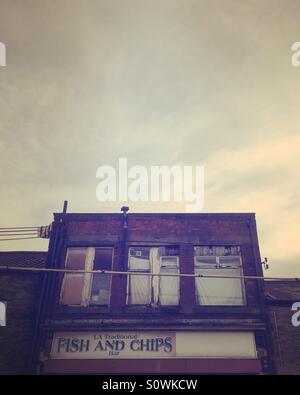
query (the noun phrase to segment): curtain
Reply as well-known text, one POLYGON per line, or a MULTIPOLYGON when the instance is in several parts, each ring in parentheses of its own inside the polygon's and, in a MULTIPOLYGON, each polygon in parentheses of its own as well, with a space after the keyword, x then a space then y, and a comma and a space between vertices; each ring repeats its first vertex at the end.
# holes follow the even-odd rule
MULTIPOLYGON (((151 275, 128 275, 127 300, 127 304, 138 304, 147 305, 151 303, 151 275)), ((150 260, 141 256, 133 256, 129 255, 129 271, 150 272, 150 260)))
MULTIPOLYGON (((228 278, 218 278, 214 279, 210 278, 204 278, 196 277, 196 293, 197 303, 201 305, 244 305, 243 287, 243 283, 242 279, 228 278)), ((225 269, 219 268, 215 269, 199 268, 195 269, 195 274, 229 276, 240 276, 241 272, 240 268, 225 269)))
POLYGON ((129 285, 128 304, 134 304, 149 305, 151 302, 151 278, 148 274, 148 276, 142 275, 130 275, 129 278, 129 285))
MULTIPOLYGON (((82 296, 84 285, 85 274, 69 273, 64 274, 61 296, 61 303, 65 305, 81 305, 82 301, 82 296)), ((69 248, 67 251, 66 261, 65 265, 66 269, 83 270, 85 269, 85 265, 87 253, 87 248, 69 248)))
MULTIPOLYGON (((61 296, 61 303, 65 305, 77 305, 88 306, 90 297, 91 277, 92 275, 89 273, 65 273, 63 281, 61 296)), ((92 270, 93 266, 93 262, 95 254, 95 248, 89 247, 91 248, 69 248, 67 252, 66 263, 66 269, 83 270, 92 270)))

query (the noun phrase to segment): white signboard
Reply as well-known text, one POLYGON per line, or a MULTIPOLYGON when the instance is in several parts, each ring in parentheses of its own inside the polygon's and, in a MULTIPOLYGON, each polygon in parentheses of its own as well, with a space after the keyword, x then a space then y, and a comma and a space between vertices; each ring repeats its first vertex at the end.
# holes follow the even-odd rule
POLYGON ((119 332, 99 332, 95 333, 87 332, 56 332, 53 337, 50 359, 148 359, 155 358, 159 359, 164 358, 257 358, 255 341, 253 332, 119 332))

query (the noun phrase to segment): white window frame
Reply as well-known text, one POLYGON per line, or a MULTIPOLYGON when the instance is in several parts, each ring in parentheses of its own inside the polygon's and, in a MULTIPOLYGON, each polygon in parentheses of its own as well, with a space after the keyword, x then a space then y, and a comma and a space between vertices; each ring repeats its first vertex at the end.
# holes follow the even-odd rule
POLYGON ((129 306, 172 306, 179 305, 180 301, 180 282, 178 277, 178 304, 162 304, 160 299, 160 289, 161 277, 159 276, 161 269, 163 260, 171 259, 176 259, 176 267, 179 274, 179 256, 173 255, 170 256, 164 255, 159 256, 159 259, 157 259, 158 254, 161 247, 153 247, 149 246, 141 247, 139 248, 149 248, 149 270, 135 269, 131 269, 130 264, 130 259, 131 257, 130 252, 131 248, 138 249, 138 247, 133 246, 129 248, 128 255, 128 271, 139 272, 152 273, 153 275, 148 274, 150 284, 149 287, 149 293, 148 297, 149 303, 143 304, 136 304, 130 303, 131 294, 130 291, 130 274, 127 279, 126 296, 126 304, 129 306))
MULTIPOLYGON (((242 260, 240 255, 228 255, 222 256, 209 255, 205 256, 194 256, 194 268, 195 274, 203 274, 204 271, 213 271, 208 274, 215 275, 219 275, 218 270, 222 271, 227 270, 232 270, 239 269, 239 273, 236 274, 239 276, 243 276, 243 269, 242 260), (228 264, 222 263, 223 258, 225 260, 228 259, 235 259, 240 262, 237 264, 228 264), (205 262, 205 260, 209 260, 210 258, 215 260, 215 266, 213 263, 200 263, 199 261, 203 260, 205 262)), ((201 293, 199 296, 199 290, 201 282, 205 281, 205 277, 203 278, 199 277, 195 277, 195 297, 197 305, 206 306, 246 306, 246 300, 245 283, 243 278, 237 279, 235 280, 240 282, 241 292, 241 296, 240 303, 226 303, 222 302, 214 303, 208 303, 209 295, 206 298, 207 299, 206 303, 201 303, 201 293)), ((220 278, 213 279, 207 278, 206 280, 211 282, 213 281, 220 282, 224 281, 220 278)), ((206 299, 204 294, 202 297, 202 301, 206 299)))
MULTIPOLYGON (((148 274, 146 275, 149 283, 149 292, 148 299, 149 303, 138 304, 136 303, 131 303, 132 293, 130 292, 131 288, 131 285, 132 277, 137 277, 137 279, 141 276, 142 278, 142 275, 130 275, 127 276, 126 298, 126 304, 132 306, 149 306, 151 305, 152 297, 152 278, 153 277, 148 274)), ((134 248, 138 249, 138 247, 130 247, 128 250, 128 272, 150 273, 151 273, 150 252, 151 254, 150 248, 148 247, 140 247, 143 248, 149 248, 149 264, 148 269, 142 268, 143 269, 137 268, 132 268, 130 263, 131 261, 131 249, 135 249, 134 248)), ((135 256, 141 257, 142 255, 143 254, 139 254, 135 256)))
MULTIPOLYGON (((91 293, 93 281, 93 273, 77 273, 65 273, 62 283, 60 294, 60 304, 66 306, 78 307, 99 306, 107 306, 105 305, 91 303, 91 293), (64 304, 62 303, 65 286, 68 278, 77 277, 81 277, 82 275, 84 279, 81 297, 81 304, 64 304)), ((85 270, 92 271, 94 266, 95 253, 96 249, 106 248, 110 248, 112 251, 112 265, 113 263, 113 257, 114 251, 113 247, 103 247, 99 246, 95 247, 81 247, 73 246, 67 248, 67 252, 65 262, 65 268, 67 268, 66 266, 68 258, 70 251, 75 249, 82 250, 86 250, 85 261, 85 270)), ((112 278, 111 275, 110 282, 110 288, 109 305, 111 300, 112 278)))
MULTIPOLYGON (((171 281, 172 280, 176 281, 177 293, 177 303, 162 303, 161 298, 162 300, 161 283, 168 277, 166 276, 160 276, 159 281, 159 290, 158 294, 159 304, 163 306, 171 306, 173 305, 178 306, 180 302, 180 277, 174 276, 171 277, 171 281)), ((179 257, 177 256, 162 256, 160 259, 160 274, 162 271, 163 265, 163 261, 166 261, 171 259, 176 261, 175 262, 172 267, 170 263, 170 269, 175 268, 176 274, 179 274, 179 257)), ((173 274, 175 273, 170 273, 173 274)))

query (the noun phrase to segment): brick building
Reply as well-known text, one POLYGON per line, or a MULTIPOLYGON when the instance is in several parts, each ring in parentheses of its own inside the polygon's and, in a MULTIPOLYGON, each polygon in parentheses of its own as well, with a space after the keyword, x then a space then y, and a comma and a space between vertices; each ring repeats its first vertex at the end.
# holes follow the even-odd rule
POLYGON ((270 325, 272 343, 276 368, 278 374, 300 374, 300 317, 299 313, 300 305, 300 281, 265 281, 265 290, 267 305, 267 309, 271 326, 270 325))
POLYGON ((227 277, 261 275, 261 269, 254 214, 131 214, 127 216, 120 214, 55 214, 48 252, 0 252, 0 304, 7 310, 5 327, 0 325, 0 374, 59 373, 259 373, 300 374, 300 281, 275 281, 232 278, 220 279, 198 278, 186 276, 178 277, 177 273, 186 274, 218 275, 227 277), (81 269, 112 270, 120 273, 84 274, 69 272, 49 273, 23 270, 44 267, 73 270, 81 269), (124 274, 134 272, 131 276, 124 274))
POLYGON ((263 281, 252 279, 213 279, 184 276, 179 277, 175 274, 230 275, 262 275, 254 214, 131 214, 127 216, 120 214, 55 214, 48 253, 44 252, 0 252, 0 266, 18 270, 0 270, 0 306, 5 305, 7 326, 0 327, 0 374, 53 373, 259 373, 300 374, 300 316, 299 312, 300 281, 263 281), (84 274, 70 272, 54 273, 19 270, 46 267, 73 270, 81 269, 112 270, 120 273, 84 274), (134 272, 131 276, 124 274, 134 272))
POLYGON ((49 246, 47 267, 70 271, 47 273, 41 297, 40 313, 37 319, 39 326, 34 345, 33 371, 46 374, 123 373, 207 373, 252 374, 273 371, 268 326, 262 280, 244 278, 240 276, 262 276, 262 270, 254 214, 127 214, 121 214, 55 214, 49 246), (102 270, 104 273, 90 273, 91 270, 102 270), (208 276, 204 278, 194 276, 194 274, 208 276), (216 275, 225 278, 208 278, 216 275), (84 269, 85 273, 73 272, 84 269))
MULTIPOLYGON (((0 302, 6 305, 6 326, 0 326, 0 374, 23 374, 30 373, 30 362, 34 338, 36 319, 41 291, 42 279, 43 274, 36 272, 15 271, 9 270, 6 271, 0 270, 0 302)), ((0 252, 0 266, 27 268, 35 267, 40 268, 45 266, 47 252, 27 252, 0 252)))

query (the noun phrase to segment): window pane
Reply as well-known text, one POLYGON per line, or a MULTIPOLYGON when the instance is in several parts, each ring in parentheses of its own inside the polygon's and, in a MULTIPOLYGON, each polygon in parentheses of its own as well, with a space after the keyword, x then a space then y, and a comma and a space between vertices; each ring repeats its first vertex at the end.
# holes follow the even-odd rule
MULTIPOLYGON (((161 276, 160 279, 159 300, 161 305, 178 305, 179 303, 179 277, 173 276, 161 276)), ((165 274, 169 273, 170 274, 178 274, 178 269, 176 268, 161 268, 161 273, 165 274)))
POLYGON ((241 265, 241 260, 240 256, 227 256, 225 257, 220 257, 219 260, 221 266, 236 267, 240 267, 241 265))
POLYGON ((217 263, 217 258, 214 256, 198 256, 196 257, 195 258, 195 267, 198 268, 202 267, 203 268, 209 268, 213 269, 217 268, 218 264, 217 263))
POLYGON ((129 275, 128 278, 129 283, 128 288, 128 304, 141 304, 146 305, 150 304, 151 300, 151 276, 147 275, 148 276, 142 275, 129 275))
MULTIPOLYGON (((93 274, 91 291, 90 304, 107 305, 110 303, 110 297, 111 281, 112 275, 105 273, 101 273, 97 274, 93 274)), ((110 248, 95 248, 95 254, 93 270, 112 270, 112 254, 113 250, 110 248)))
POLYGON ((227 256, 236 255, 236 256, 240 255, 240 247, 238 246, 195 246, 194 249, 195 256, 227 256))
POLYGON ((164 267, 178 267, 178 257, 176 256, 162 256, 161 259, 161 266, 164 267))
MULTIPOLYGON (((173 276, 161 276, 159 282, 159 301, 161 305, 179 305, 179 277, 173 276)), ((175 257, 161 257, 161 264, 160 273, 165 274, 179 274, 178 265, 178 258, 174 256, 175 257)))
POLYGON ((150 253, 150 247, 131 247, 129 250, 129 256, 132 257, 139 257, 145 259, 149 259, 150 253))
MULTIPOLYGON (((129 275, 127 281, 127 304, 136 304, 149 305, 151 302, 151 283, 152 281, 151 276, 137 275, 129 275)), ((144 247, 140 248, 136 247, 137 248, 130 248, 129 253, 128 271, 150 272, 150 248, 144 247)))
POLYGON ((150 269, 150 263, 149 254, 148 257, 145 255, 135 255, 129 257, 129 270, 138 270, 149 271, 150 269))
MULTIPOLYGON (((62 293, 61 294, 61 303, 65 305, 82 305, 82 298, 84 283, 84 274, 69 273, 65 273, 64 276, 62 293)), ((83 270, 85 269, 85 265, 87 252, 87 248, 68 248, 65 265, 66 269, 83 270)))
POLYGON ((110 294, 111 278, 111 274, 93 274, 92 288, 91 293, 91 298, 90 303, 93 304, 107 305, 110 301, 110 294))
POLYGON ((67 265, 65 265, 67 269, 84 270, 85 268, 85 262, 86 258, 87 250, 86 248, 69 248, 67 253, 66 264, 67 265))
POLYGON ((112 266, 112 248, 96 248, 95 251, 94 266, 94 270, 102 270, 100 269, 107 270, 111 270, 112 266))
MULTIPOLYGON (((210 278, 196 278, 196 295, 197 303, 203 305, 244 305, 243 288, 243 283, 242 279, 228 278, 218 278, 214 279, 210 278)), ((239 276, 241 273, 239 268, 235 269, 196 269, 195 274, 228 276, 239 276)))
POLYGON ((84 283, 84 274, 81 275, 79 274, 66 273, 64 278, 63 289, 61 299, 61 303, 65 305, 81 305, 82 299, 82 294, 84 283))
POLYGON ((150 269, 150 263, 149 259, 147 259, 136 257, 130 257, 129 265, 129 269, 138 271, 140 270, 145 271, 149 271, 150 269))

